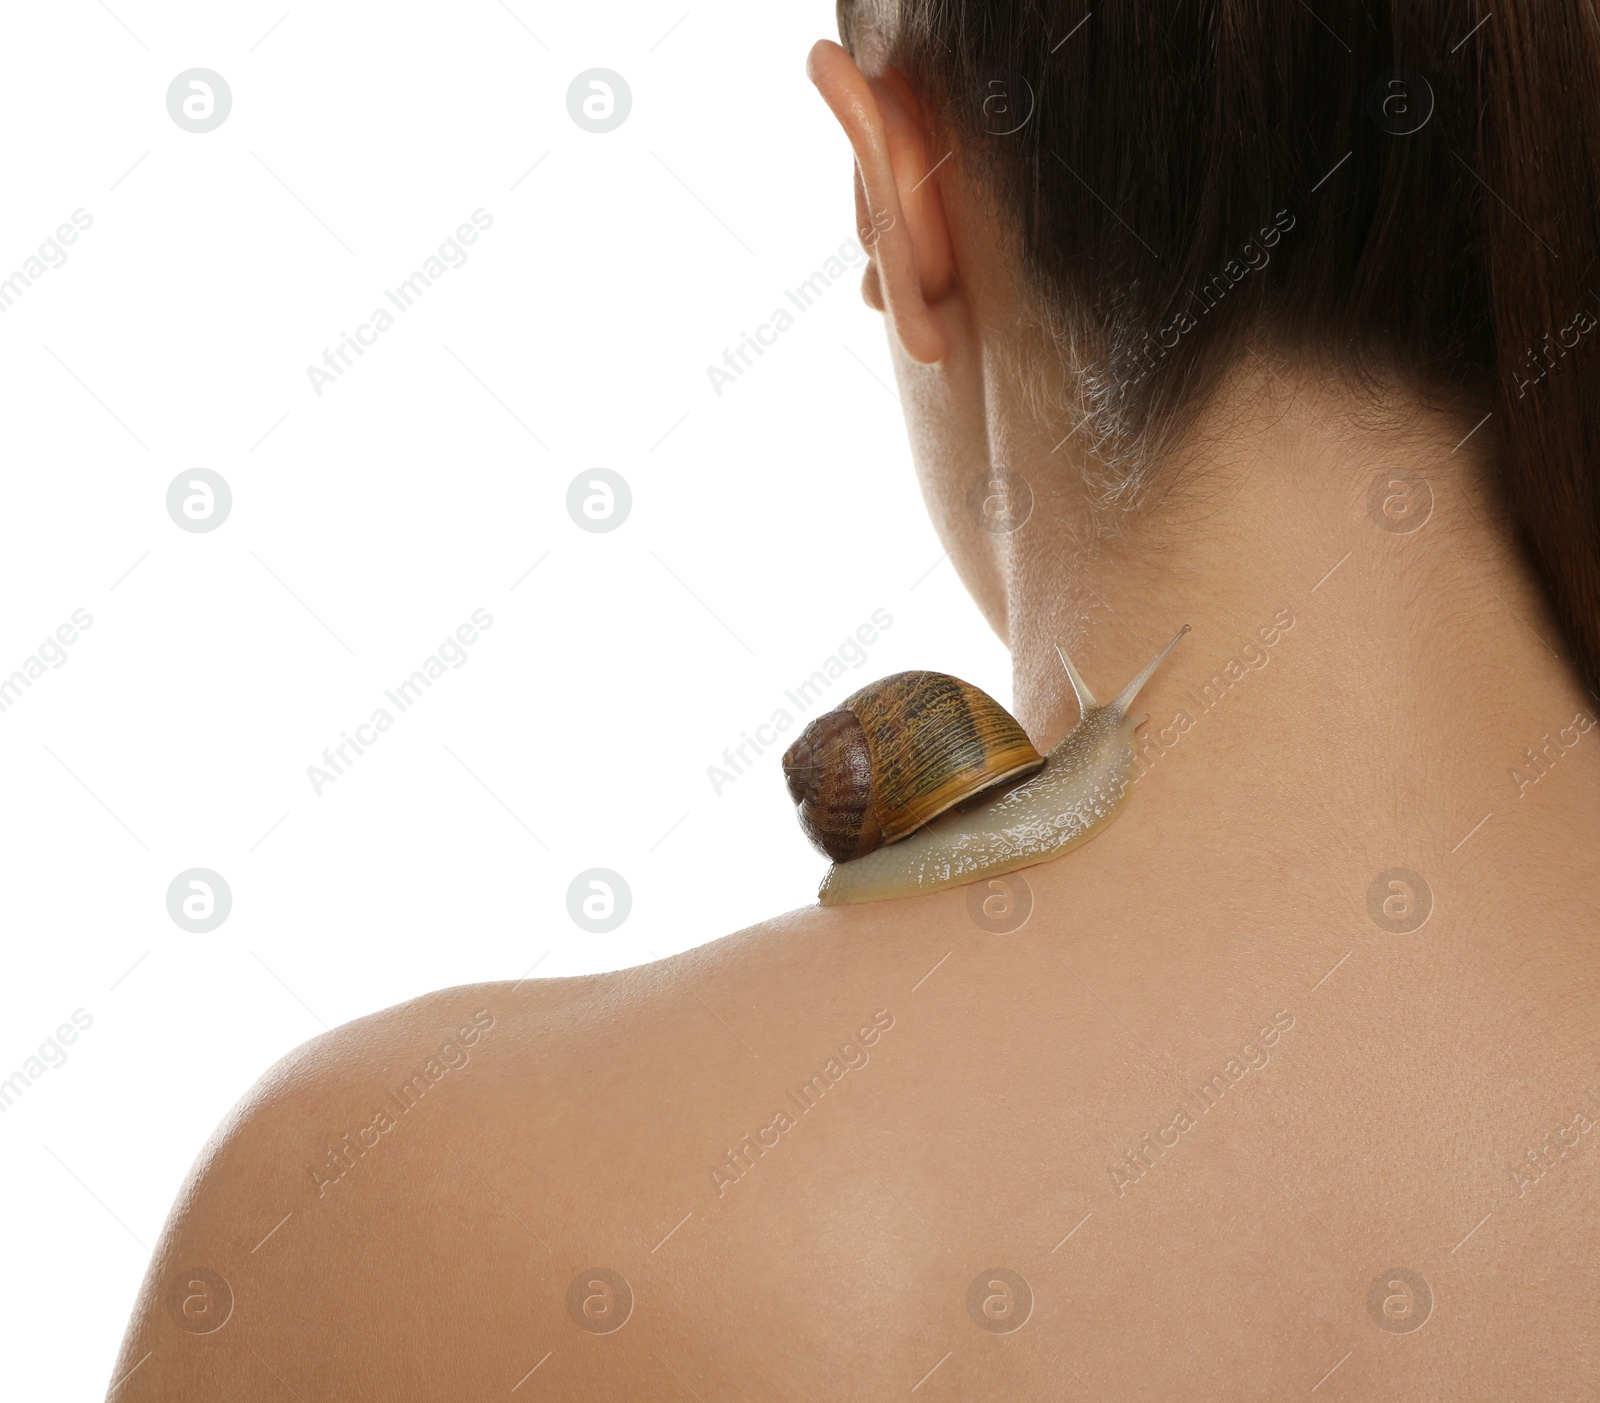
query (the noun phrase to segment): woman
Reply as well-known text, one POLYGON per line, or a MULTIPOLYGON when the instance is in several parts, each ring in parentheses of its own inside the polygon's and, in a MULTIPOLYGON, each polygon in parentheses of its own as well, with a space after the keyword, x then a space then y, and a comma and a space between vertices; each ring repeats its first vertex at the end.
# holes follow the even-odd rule
POLYGON ((819 42, 809 72, 852 144, 867 303, 884 314, 925 499, 964 582, 1015 658, 1015 711, 1034 741, 1055 742, 1078 718, 1055 641, 1097 689, 1119 688, 1182 623, 1194 631, 1144 690, 1139 772, 1128 811, 1089 845, 994 884, 793 913, 669 960, 607 976, 450 989, 346 1026, 297 1050, 255 1087, 204 1153, 156 1251, 118 1366, 117 1399, 525 1397, 1507 1398, 1600 1396, 1596 1041, 1600 626, 1600 297, 1600 14, 1592 0, 1513 0, 1481 15, 1464 0, 1205 0, 1191 4, 870 0, 840 4, 842 46, 819 42))

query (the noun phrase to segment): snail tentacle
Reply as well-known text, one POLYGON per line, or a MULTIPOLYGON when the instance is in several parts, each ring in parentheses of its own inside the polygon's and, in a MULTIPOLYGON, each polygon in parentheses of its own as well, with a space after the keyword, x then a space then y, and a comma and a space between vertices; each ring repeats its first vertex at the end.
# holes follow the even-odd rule
POLYGON ((1161 651, 1135 676, 1118 696, 1110 703, 1110 707, 1125 713, 1142 688, 1180 640, 1191 630, 1191 625, 1185 624, 1161 651))
POLYGON ((1062 644, 1056 642, 1055 648, 1067 674, 1079 706, 1080 717, 1098 704, 1086 682, 1076 668, 1062 644))

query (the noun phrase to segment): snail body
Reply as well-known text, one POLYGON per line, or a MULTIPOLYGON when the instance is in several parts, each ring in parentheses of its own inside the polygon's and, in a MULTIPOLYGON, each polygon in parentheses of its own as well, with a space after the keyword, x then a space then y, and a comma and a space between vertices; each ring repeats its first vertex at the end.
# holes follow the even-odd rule
POLYGON ((978 791, 907 834, 832 866, 818 891, 822 905, 840 905, 923 894, 1048 861, 1097 835, 1116 817, 1126 802, 1136 763, 1135 730, 1148 716, 1129 717, 1127 707, 1190 626, 1186 625, 1110 703, 1098 704, 1064 650, 1057 648, 1080 705, 1080 719, 1029 777, 989 792, 978 791))

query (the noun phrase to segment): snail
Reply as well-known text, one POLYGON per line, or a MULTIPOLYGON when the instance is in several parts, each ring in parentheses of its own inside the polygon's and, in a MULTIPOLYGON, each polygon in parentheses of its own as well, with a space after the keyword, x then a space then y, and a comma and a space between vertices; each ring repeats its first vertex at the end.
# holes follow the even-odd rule
POLYGON ((929 672, 900 673, 862 689, 807 727, 783 757, 786 780, 808 838, 835 861, 818 892, 824 906, 924 894, 1047 861, 1094 837, 1116 817, 1126 801, 1136 759, 1134 731, 1149 715, 1128 716, 1128 706, 1189 628, 1186 624, 1110 703, 1099 705, 1063 647, 1056 647, 1080 707, 1080 720, 1063 739, 1041 758, 1016 720, 981 690, 950 676, 929 672))

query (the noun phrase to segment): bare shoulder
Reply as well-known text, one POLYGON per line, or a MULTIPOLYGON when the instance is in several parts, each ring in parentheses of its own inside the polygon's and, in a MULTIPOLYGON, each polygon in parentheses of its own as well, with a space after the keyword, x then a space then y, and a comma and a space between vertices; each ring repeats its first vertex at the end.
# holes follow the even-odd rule
POLYGON ((299 1049, 262 1078, 205 1149, 161 1239, 118 1363, 118 1400, 491 1396, 872 1398, 919 1389, 951 1397, 1272 1396, 1313 1386, 1330 1370, 1348 1398, 1397 1387, 1446 1399, 1480 1396, 1454 1350, 1502 1397, 1549 1390, 1554 1360, 1583 1358, 1600 1289, 1592 1145, 1600 1117, 1600 1069, 1587 1016, 1538 1015, 1555 1057, 1535 1079, 1505 1056, 1506 1010, 1475 982, 1439 985, 1377 941, 1340 954, 1247 920, 1222 958, 1189 958, 1193 897, 1179 885, 1129 901, 1125 880, 1062 867, 1030 869, 1026 901, 978 888, 911 901, 796 912, 667 960, 605 976, 450 988, 350 1024, 299 1049))
MULTIPOLYGON (((319 1282, 349 1281, 359 1259, 363 1274, 392 1250, 371 1235, 375 1213, 391 1211, 403 1180, 416 1195, 406 1217, 408 1230, 427 1225, 426 1196, 435 1186, 439 1169, 420 1153, 449 1101, 463 1101, 485 1062, 516 1026, 504 1009, 511 986, 489 985, 441 990, 342 1026, 295 1049, 261 1076, 213 1133, 180 1189, 152 1258, 125 1336, 109 1396, 117 1400, 286 1397, 285 1384, 306 1397, 297 1369, 324 1347, 347 1351, 358 1371, 367 1346, 344 1312, 322 1297, 319 1282)), ((391 1268, 347 1297, 352 1306, 367 1305, 397 1281, 391 1268)), ((559 981, 516 991, 520 1011, 540 1001, 533 991, 541 986, 553 1005, 572 995, 559 981)))
MULTIPOLYGON (((262 1076, 211 1137, 178 1195, 136 1303, 113 1378, 114 1399, 403 1397, 423 1379, 466 1392, 507 1390, 535 1367, 574 1381, 633 1388, 639 1352, 695 1292, 673 1272, 702 1270, 683 1223, 718 1197, 711 1170, 745 1133, 737 1089, 796 1033, 793 1005, 801 1026, 826 1015, 831 998, 803 973, 842 937, 820 911, 790 915, 656 964, 602 976, 466 986, 432 993, 340 1027, 297 1048, 262 1076), (593 1344, 631 1322, 628 1338, 596 1352, 593 1344), (635 1292, 652 1299, 634 1318, 635 1292)), ((830 1037, 835 1044, 872 1027, 872 998, 864 993, 830 1037)))

